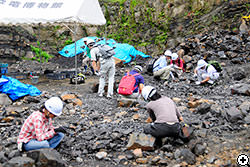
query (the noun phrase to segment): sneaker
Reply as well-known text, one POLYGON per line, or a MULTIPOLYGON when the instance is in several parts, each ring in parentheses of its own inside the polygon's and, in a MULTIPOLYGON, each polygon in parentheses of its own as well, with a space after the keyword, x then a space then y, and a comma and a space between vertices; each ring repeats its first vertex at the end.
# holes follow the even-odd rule
POLYGON ((107 95, 108 100, 109 99, 112 99, 112 96, 111 95, 107 95))
POLYGON ((168 81, 165 81, 163 85, 166 86, 168 85, 168 81))
POLYGON ((99 97, 103 97, 103 94, 98 94, 99 97))

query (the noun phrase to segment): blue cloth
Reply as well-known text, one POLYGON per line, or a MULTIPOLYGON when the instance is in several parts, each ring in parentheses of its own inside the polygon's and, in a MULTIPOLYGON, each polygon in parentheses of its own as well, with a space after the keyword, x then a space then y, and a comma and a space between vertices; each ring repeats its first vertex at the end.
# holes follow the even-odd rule
POLYGON ((18 99, 26 95, 37 96, 41 94, 41 91, 36 88, 35 86, 22 83, 16 79, 2 75, 2 78, 8 80, 8 82, 0 82, 0 92, 3 93, 7 94, 13 101, 18 99))
POLYGON ((58 133, 54 136, 53 137, 53 138, 47 140, 39 141, 35 139, 31 139, 29 142, 25 143, 24 144, 24 150, 27 151, 39 149, 44 148, 56 148, 57 145, 58 147, 58 145, 62 140, 64 138, 64 134, 60 132, 58 133))
MULTIPOLYGON (((139 90, 139 84, 144 84, 144 79, 142 75, 140 74, 135 76, 134 75, 136 82, 134 86, 135 87, 137 88, 135 89, 134 89, 133 93, 137 93, 139 90)), ((139 72, 136 72, 138 71, 133 70, 129 72, 129 74, 133 75, 139 72)), ((125 77, 127 74, 126 72, 125 77)))
MULTIPOLYGON (((122 43, 118 43, 114 40, 113 39, 109 39, 101 38, 101 40, 96 43, 99 44, 107 44, 112 47, 117 47, 114 49, 115 53, 114 57, 126 61, 123 63, 128 63, 136 58, 136 56, 140 56, 144 58, 147 58, 151 56, 144 54, 144 53, 137 50, 131 45, 122 43)), ((86 51, 87 46, 84 43, 82 38, 75 43, 65 46, 60 52, 59 50, 59 54, 65 57, 71 57, 75 56, 75 51, 77 56, 79 53, 86 52, 86 51), (76 46, 76 52, 75 49, 75 44, 76 46)), ((99 38, 97 37, 87 37, 85 38, 96 40, 99 38)))
POLYGON ((167 66, 167 61, 165 56, 161 56, 160 58, 156 60, 153 66, 153 72, 155 72, 167 66))

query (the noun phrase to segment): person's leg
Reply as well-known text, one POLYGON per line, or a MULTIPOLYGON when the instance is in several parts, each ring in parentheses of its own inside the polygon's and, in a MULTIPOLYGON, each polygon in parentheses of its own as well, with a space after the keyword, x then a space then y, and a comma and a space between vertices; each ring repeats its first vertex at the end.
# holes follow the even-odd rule
POLYGON ((64 134, 60 132, 58 133, 52 138, 48 140, 50 147, 51 148, 56 148, 62 140, 64 138, 64 134))
POLYGON ((163 68, 163 73, 161 77, 161 79, 166 80, 168 80, 170 75, 171 70, 172 68, 168 66, 163 68))
POLYGON ((151 124, 145 127, 144 129, 144 133, 146 134, 150 134, 155 137, 157 138, 170 137, 178 137, 179 133, 179 123, 177 123, 173 125, 169 125, 165 123, 154 123, 152 124, 151 122, 151 124))
POLYGON ((111 66, 108 73, 108 81, 109 79, 108 84, 108 90, 107 97, 112 97, 113 95, 113 89, 114 83, 115 69, 115 64, 113 60, 109 63, 111 63, 111 66))
POLYGON ((104 93, 105 81, 107 73, 106 66, 107 65, 103 64, 101 65, 100 74, 99 85, 98 90, 98 94, 99 96, 103 96, 104 93))
POLYGON ((36 139, 32 139, 28 142, 23 144, 25 145, 23 146, 26 152, 27 151, 34 150, 44 148, 50 148, 50 145, 48 141, 47 140, 41 141, 37 141, 36 139))

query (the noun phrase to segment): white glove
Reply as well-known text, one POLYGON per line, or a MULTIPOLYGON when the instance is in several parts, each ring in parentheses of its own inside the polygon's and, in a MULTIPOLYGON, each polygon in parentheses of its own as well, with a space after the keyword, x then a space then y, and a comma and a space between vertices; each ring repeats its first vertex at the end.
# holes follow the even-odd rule
POLYGON ((197 75, 196 72, 193 76, 194 78, 198 76, 197 75))
POLYGON ((18 143, 18 150, 20 151, 24 151, 22 149, 23 145, 22 141, 21 143, 18 143))
POLYGON ((200 81, 196 81, 195 83, 196 85, 200 85, 202 83, 200 81))

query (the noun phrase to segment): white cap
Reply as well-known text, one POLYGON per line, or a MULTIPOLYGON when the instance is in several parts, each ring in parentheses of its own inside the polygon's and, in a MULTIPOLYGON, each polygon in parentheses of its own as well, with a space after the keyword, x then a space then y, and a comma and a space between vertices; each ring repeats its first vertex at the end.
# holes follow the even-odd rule
POLYGON ((201 59, 202 60, 199 60, 197 64, 197 68, 200 69, 202 67, 207 66, 207 62, 205 60, 201 59))
POLYGON ((135 70, 139 72, 142 72, 143 70, 143 68, 141 66, 137 65, 134 67, 134 71, 135 70))
POLYGON ((151 97, 156 93, 156 89, 154 87, 150 86, 146 86, 142 89, 142 93, 141 93, 144 99, 147 100, 148 100, 148 97, 151 97))
POLYGON ((92 44, 94 45, 95 43, 96 42, 92 39, 88 39, 87 41, 87 45, 92 44))
POLYGON ((164 54, 166 56, 171 56, 172 54, 173 53, 169 50, 166 50, 164 54))
POLYGON ((173 53, 171 56, 172 61, 173 60, 177 60, 178 56, 178 54, 177 53, 173 53))
POLYGON ((63 108, 63 104, 62 100, 58 97, 52 97, 46 101, 45 104, 45 108, 51 113, 57 116, 60 116, 62 112, 63 108))

